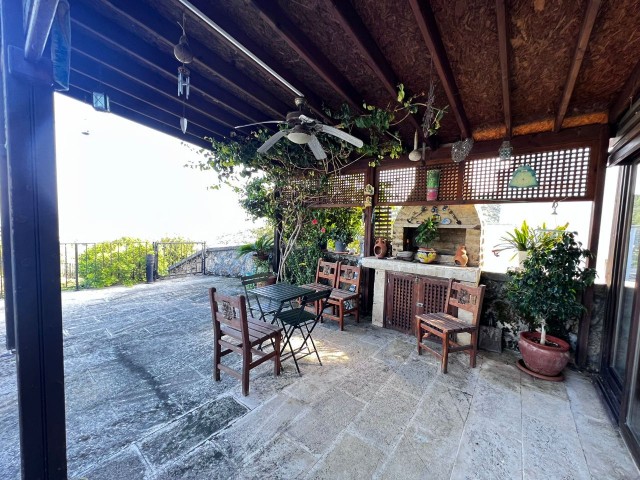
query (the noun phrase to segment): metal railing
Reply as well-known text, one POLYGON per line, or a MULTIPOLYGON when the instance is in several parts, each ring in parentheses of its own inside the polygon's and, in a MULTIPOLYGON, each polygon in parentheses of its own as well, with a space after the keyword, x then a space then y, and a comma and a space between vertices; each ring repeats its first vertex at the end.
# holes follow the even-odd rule
MULTIPOLYGON (((205 270, 206 242, 144 242, 120 240, 109 242, 94 242, 60 243, 60 280, 62 290, 89 288, 97 288, 115 285, 129 285, 146 282, 146 256, 151 253, 154 257, 154 278, 160 278, 181 275, 203 274, 205 270)), ((3 266, 0 257, 0 298, 4 298, 4 277, 3 266)))

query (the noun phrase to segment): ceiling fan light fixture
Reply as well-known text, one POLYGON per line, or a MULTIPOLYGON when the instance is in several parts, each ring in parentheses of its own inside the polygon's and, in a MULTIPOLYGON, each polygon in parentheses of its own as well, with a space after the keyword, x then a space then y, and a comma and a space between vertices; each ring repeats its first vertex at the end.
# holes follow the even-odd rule
POLYGON ((301 126, 297 125, 287 134, 287 137, 291 142, 302 145, 303 144, 307 144, 311 139, 311 135, 304 131, 304 130, 301 126))

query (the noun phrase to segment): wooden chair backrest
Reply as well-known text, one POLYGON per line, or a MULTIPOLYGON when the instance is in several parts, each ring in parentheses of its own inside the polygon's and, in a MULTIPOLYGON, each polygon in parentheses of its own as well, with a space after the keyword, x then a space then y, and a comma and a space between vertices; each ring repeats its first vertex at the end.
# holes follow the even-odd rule
POLYGON ((458 310, 464 310, 469 312, 473 315, 472 322, 473 325, 477 325, 480 317, 485 288, 485 285, 480 285, 476 287, 466 285, 457 281, 453 281, 449 290, 447 298, 448 314, 457 315, 458 310))
POLYGON ((340 267, 340 262, 329 262, 319 259, 318 264, 315 282, 325 284, 332 287, 335 286, 337 274, 340 267))
POLYGON ((260 283, 264 283, 267 285, 275 283, 276 278, 273 273, 260 273, 255 275, 243 276, 241 278, 241 283, 245 288, 245 293, 247 288, 252 288, 256 286, 260 283))
POLYGON ((341 264, 339 268, 339 273, 336 279, 336 283, 335 288, 348 291, 355 293, 359 293, 360 288, 361 268, 356 266, 341 264))
POLYGON ((215 334, 218 340, 220 336, 221 323, 227 325, 240 331, 241 332, 243 344, 248 345, 249 340, 248 327, 245 298, 243 295, 237 296, 229 296, 217 293, 215 288, 209 288, 209 295, 215 334))

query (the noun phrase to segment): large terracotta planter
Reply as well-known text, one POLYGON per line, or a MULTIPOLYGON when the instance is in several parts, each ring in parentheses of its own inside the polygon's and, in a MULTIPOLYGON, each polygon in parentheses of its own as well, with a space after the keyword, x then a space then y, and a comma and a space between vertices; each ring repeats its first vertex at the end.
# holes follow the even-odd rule
POLYGON ((526 367, 533 372, 549 377, 555 377, 560 374, 567 364, 569 359, 569 344, 563 340, 549 335, 546 336, 547 342, 552 342, 559 345, 559 347, 545 345, 541 345, 535 340, 540 340, 540 333, 536 332, 520 332, 519 349, 522 355, 526 367))

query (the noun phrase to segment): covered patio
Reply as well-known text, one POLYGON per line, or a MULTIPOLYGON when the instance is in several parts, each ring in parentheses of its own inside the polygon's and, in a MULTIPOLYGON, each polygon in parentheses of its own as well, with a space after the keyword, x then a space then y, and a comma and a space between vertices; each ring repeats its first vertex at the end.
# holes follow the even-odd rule
MULTIPOLYGON (((558 2, 539 0, 454 1, 248 1, 8 0, 1 2, 3 117, 0 181, 7 354, 2 357, 2 431, 15 440, 0 453, 2 473, 25 478, 177 478, 274 476, 285 478, 440 478, 639 477, 631 458, 640 459, 640 264, 635 232, 639 220, 640 84, 640 10, 633 0, 558 2), (373 257, 375 240, 381 237, 392 252, 409 251, 418 225, 442 213, 450 218, 441 241, 451 248, 469 244, 468 265, 404 266, 386 259, 351 259, 363 267, 361 308, 368 321, 341 332, 329 321, 316 329, 324 366, 304 362, 301 378, 285 363, 284 375, 274 379, 266 365, 254 372, 251 396, 241 397, 238 383, 226 377, 218 385, 211 378, 211 323, 205 287, 239 293, 237 281, 204 278, 61 296, 53 100, 53 90, 173 136, 211 152, 209 166, 222 176, 239 165, 220 160, 229 144, 245 155, 244 173, 281 165, 264 154, 273 144, 296 157, 283 182, 295 189, 275 188, 279 206, 309 187, 317 194, 304 208, 362 209, 364 229, 360 257, 373 257), (505 203, 529 205, 572 201, 588 205, 589 228, 581 237, 594 256, 608 259, 599 298, 590 286, 581 297, 585 312, 571 329, 572 361, 565 384, 540 383, 514 368, 515 353, 481 353, 475 370, 453 355, 448 375, 439 374, 435 359, 415 353, 414 325, 427 275, 448 278, 463 275, 468 283, 484 282, 480 206, 505 203), (602 210, 607 170, 618 175, 613 216, 602 210), (429 193, 429 172, 438 170, 439 191, 429 193), (600 238, 612 236, 609 252, 600 247, 600 238), (515 174, 525 172, 526 182, 514 186, 515 174), (387 124, 374 136, 370 123, 387 124)), ((277 212, 274 267, 284 267, 282 214, 277 212)), ((486 308, 480 325, 495 327, 486 308)))
MULTIPOLYGON (((107 479, 348 478, 546 478, 638 478, 638 472, 616 429, 612 426, 589 376, 570 370, 564 383, 538 381, 514 368, 515 354, 482 353, 476 369, 469 369, 465 360, 454 356, 447 375, 438 374, 438 362, 432 356, 417 356, 413 337, 373 326, 368 320, 341 333, 332 322, 322 324, 316 331, 323 366, 309 359, 301 361, 302 376, 298 375, 291 360, 285 361, 282 375, 276 378, 267 364, 252 373, 251 394, 244 398, 238 381, 227 375, 219 383, 212 381, 212 329, 206 289, 212 286, 227 293, 242 293, 238 279, 205 276, 168 280, 149 285, 63 293, 69 478, 107 479)), ((0 476, 7 479, 19 476, 19 460, 14 357, 0 358, 1 437, 0 476)))

